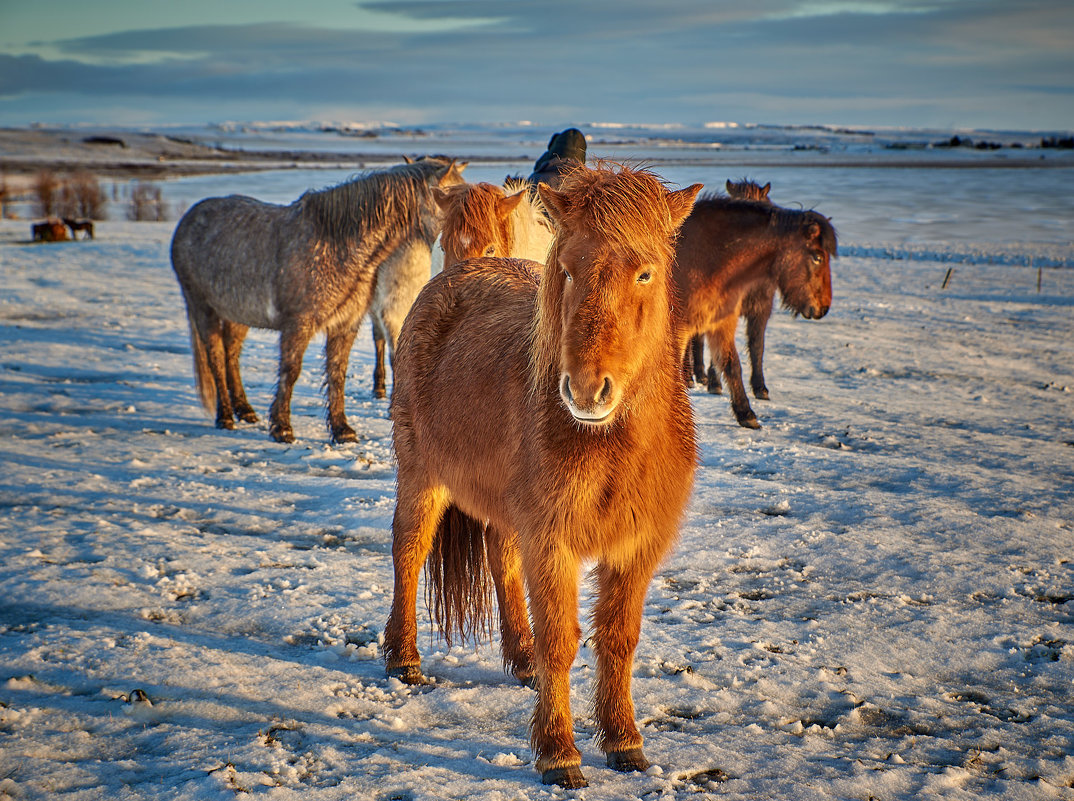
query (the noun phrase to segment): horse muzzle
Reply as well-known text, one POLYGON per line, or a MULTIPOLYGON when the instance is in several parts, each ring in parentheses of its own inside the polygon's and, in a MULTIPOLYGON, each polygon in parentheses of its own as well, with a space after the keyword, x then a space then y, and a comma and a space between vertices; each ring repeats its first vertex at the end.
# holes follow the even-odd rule
POLYGON ((593 386, 587 386, 586 382, 577 380, 572 383, 570 375, 565 371, 561 376, 559 388, 561 398, 576 421, 591 426, 606 425, 612 421, 621 397, 620 393, 609 375, 601 376, 600 382, 592 382, 593 386))

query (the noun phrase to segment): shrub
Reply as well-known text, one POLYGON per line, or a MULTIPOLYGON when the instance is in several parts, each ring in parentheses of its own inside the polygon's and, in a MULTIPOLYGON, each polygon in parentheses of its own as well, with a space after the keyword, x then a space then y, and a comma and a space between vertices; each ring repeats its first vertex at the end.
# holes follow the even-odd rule
POLYGON ((136 182, 131 189, 131 195, 128 210, 128 219, 135 221, 164 221, 168 219, 167 204, 163 201, 161 188, 153 183, 136 182))
POLYGON ((93 175, 87 172, 74 173, 63 185, 61 192, 61 205, 63 216, 82 219, 101 220, 106 218, 107 198, 98 179, 93 175))
POLYGON ((61 181, 55 173, 49 170, 44 170, 37 174, 34 181, 33 190, 36 201, 36 211, 40 217, 55 217, 59 212, 61 181))

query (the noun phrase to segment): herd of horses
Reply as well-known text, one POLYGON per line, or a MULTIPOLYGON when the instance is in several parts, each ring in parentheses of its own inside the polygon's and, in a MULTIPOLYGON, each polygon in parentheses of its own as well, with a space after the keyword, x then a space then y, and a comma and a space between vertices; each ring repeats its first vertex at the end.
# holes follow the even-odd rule
POLYGON ((51 242, 66 241, 68 237, 67 231, 70 230, 71 239, 77 239, 80 231, 83 235, 83 239, 94 239, 94 222, 88 219, 60 218, 51 217, 43 221, 31 225, 32 242, 51 242))
POLYGON ((651 170, 552 154, 539 181, 467 184, 460 177, 465 166, 438 156, 410 162, 275 206, 240 196, 206 199, 190 209, 176 227, 171 257, 188 311, 197 387, 221 429, 257 418, 244 393, 238 365, 243 340, 250 325, 280 331, 280 370, 268 427, 274 440, 293 441, 288 405, 304 352, 314 333, 325 331, 327 419, 333 441, 356 439, 343 413, 343 391, 348 355, 361 321, 369 313, 392 361, 391 417, 398 470, 392 533, 394 592, 383 641, 386 671, 409 685, 426 683, 417 646, 416 604, 420 571, 425 567, 429 608, 444 639, 478 637, 498 622, 504 668, 537 693, 530 738, 542 782, 569 788, 585 786, 570 706, 569 671, 579 646, 578 591, 583 564, 592 564, 597 593, 592 613, 597 739, 609 766, 622 772, 648 769, 631 699, 631 672, 646 592, 656 568, 675 540, 691 490, 698 457, 688 384, 697 363, 691 338, 707 335, 714 355, 707 381, 711 391, 723 373, 739 424, 757 426, 743 388, 733 332, 741 315, 748 321, 755 396, 767 395, 760 366, 764 331, 777 289, 785 307, 809 320, 823 317, 831 305, 830 258, 836 254, 836 232, 820 213, 782 209, 767 200, 767 187, 727 185, 730 195, 699 195, 701 184, 674 191, 651 170), (430 250, 438 234, 445 254, 443 271, 429 279, 430 250))

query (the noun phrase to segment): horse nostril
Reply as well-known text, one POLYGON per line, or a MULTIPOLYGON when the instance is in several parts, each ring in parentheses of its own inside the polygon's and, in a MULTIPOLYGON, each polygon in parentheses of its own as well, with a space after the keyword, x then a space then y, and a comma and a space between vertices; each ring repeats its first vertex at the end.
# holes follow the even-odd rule
POLYGON ((613 390, 613 385, 610 377, 606 375, 600 393, 597 398, 597 402, 602 404, 607 403, 611 397, 613 390))
POLYGON ((569 375, 567 373, 563 373, 561 378, 560 387, 561 395, 569 402, 573 403, 573 396, 571 392, 569 375))

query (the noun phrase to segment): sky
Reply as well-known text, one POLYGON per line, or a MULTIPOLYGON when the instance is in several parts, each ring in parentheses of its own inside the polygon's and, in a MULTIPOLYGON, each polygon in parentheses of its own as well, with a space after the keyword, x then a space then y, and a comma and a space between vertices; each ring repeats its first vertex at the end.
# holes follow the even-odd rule
POLYGON ((46 9, 31 0, 0 0, 0 125, 79 123, 140 126, 255 121, 393 122, 404 126, 456 122, 531 122, 550 125, 591 122, 700 124, 708 122, 1061 131, 1074 130, 1074 4, 1067 0, 673 0, 407 0, 290 2, 283 0, 50 0, 46 9))

